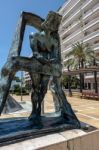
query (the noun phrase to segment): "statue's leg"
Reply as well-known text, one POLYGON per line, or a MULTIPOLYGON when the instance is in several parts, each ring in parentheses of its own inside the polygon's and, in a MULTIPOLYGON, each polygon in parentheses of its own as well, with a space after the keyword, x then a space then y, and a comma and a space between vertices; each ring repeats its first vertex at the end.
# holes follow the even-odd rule
POLYGON ((35 73, 32 74, 31 72, 30 77, 31 75, 32 85, 32 91, 31 96, 32 106, 32 110, 31 114, 29 118, 30 120, 34 120, 38 115, 38 111, 37 113, 38 109, 37 111, 39 100, 38 97, 39 96, 40 84, 40 74, 35 74, 37 73, 33 74, 35 73))
POLYGON ((9 93, 9 88, 10 90, 11 83, 15 74, 18 70, 21 70, 21 67, 23 69, 27 67, 27 68, 29 71, 28 67, 29 68, 27 64, 27 62, 25 62, 25 60, 20 57, 13 57, 9 59, 8 59, 4 66, 3 67, 1 71, 0 84, 0 114, 1 114, 3 109, 9 93))
POLYGON ((55 84, 51 84, 53 83, 51 81, 50 88, 53 98, 54 105, 55 109, 55 112, 59 112, 60 110, 58 97, 56 95, 55 88, 55 84))
POLYGON ((55 108, 55 112, 59 112, 60 111, 59 102, 57 97, 55 93, 55 92, 52 91, 53 100, 55 108))
POLYGON ((39 104, 38 102, 38 111, 37 109, 38 115, 41 115, 41 108, 42 104, 41 106, 43 100, 44 100, 45 95, 47 92, 47 88, 50 77, 50 76, 41 75, 41 85, 40 83, 41 87, 40 85, 40 91, 38 99, 39 104))
POLYGON ((1 114, 5 105, 7 97, 8 97, 9 91, 11 84, 12 81, 15 73, 12 69, 13 67, 14 66, 8 63, 6 63, 2 69, 1 72, 0 87, 0 114, 1 114))
POLYGON ((62 78, 58 78, 54 77, 53 80, 53 81, 55 85, 55 91, 56 95, 58 98, 60 105, 61 112, 63 117, 65 118, 68 123, 76 125, 76 127, 80 128, 80 123, 77 118, 72 109, 70 104, 68 102, 65 95, 64 91, 62 90, 61 79, 62 78))

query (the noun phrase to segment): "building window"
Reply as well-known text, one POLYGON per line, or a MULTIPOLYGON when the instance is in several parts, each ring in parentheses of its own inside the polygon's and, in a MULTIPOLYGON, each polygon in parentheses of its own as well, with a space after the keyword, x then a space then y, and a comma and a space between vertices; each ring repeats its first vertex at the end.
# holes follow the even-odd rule
POLYGON ((90 91, 91 87, 91 83, 88 83, 88 88, 90 91))

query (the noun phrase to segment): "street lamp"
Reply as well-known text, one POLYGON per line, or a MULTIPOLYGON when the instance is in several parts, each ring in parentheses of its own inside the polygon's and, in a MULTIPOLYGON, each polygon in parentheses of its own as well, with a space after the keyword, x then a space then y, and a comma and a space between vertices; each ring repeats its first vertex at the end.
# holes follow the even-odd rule
POLYGON ((21 101, 23 101, 22 91, 23 83, 23 71, 21 71, 21 101))

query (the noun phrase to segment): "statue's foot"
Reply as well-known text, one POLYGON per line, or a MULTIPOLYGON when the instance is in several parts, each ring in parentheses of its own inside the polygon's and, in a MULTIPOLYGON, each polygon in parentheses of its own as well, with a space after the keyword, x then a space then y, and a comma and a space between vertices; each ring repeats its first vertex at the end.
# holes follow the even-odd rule
POLYGON ((30 115, 28 119, 30 120, 28 121, 31 121, 33 126, 35 126, 41 128, 42 128, 41 116, 38 115, 34 113, 30 115))
POLYGON ((28 119, 31 121, 32 121, 36 120, 37 116, 34 112, 33 114, 30 115, 28 119))
POLYGON ((68 124, 74 126, 74 128, 76 128, 80 129, 81 127, 81 125, 78 119, 76 118, 74 117, 76 116, 72 117, 66 115, 62 115, 63 121, 63 122, 68 124))
POLYGON ((81 127, 81 125, 79 121, 74 119, 70 119, 72 120, 68 120, 67 123, 71 125, 75 128, 80 129, 81 127))

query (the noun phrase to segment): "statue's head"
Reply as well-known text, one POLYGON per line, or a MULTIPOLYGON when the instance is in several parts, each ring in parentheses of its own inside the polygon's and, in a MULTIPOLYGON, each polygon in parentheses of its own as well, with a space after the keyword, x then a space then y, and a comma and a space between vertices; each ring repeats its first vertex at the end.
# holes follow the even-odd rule
POLYGON ((42 29, 44 29, 47 30, 45 29, 52 31, 53 32, 54 31, 58 31, 59 26, 62 18, 62 16, 55 12, 51 11, 50 11, 47 16, 45 20, 42 24, 41 27, 42 25, 42 29))

